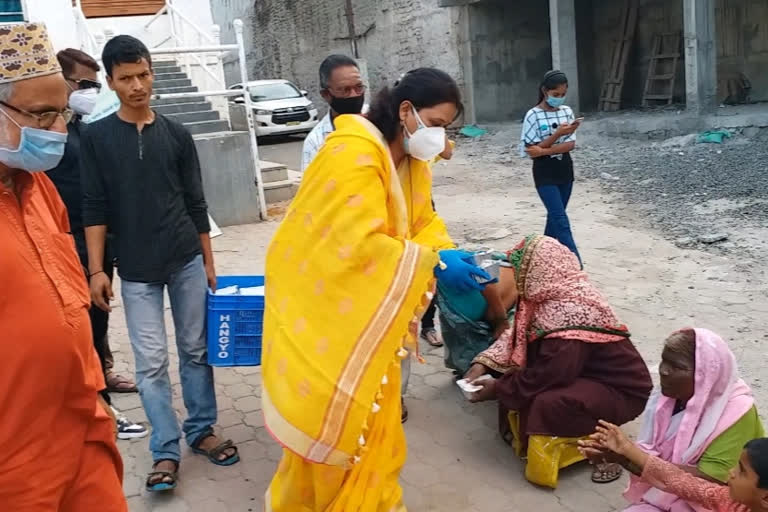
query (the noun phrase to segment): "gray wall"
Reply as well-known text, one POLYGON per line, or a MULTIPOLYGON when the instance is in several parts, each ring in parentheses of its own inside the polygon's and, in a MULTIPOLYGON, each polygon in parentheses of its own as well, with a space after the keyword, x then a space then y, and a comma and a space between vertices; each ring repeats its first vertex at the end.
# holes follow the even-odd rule
POLYGON ((551 67, 550 29, 548 3, 544 1, 533 2, 525 0, 493 0, 470 5, 470 32, 472 40, 475 105, 478 122, 517 121, 536 103, 538 85, 542 77, 551 67))
MULTIPOLYGON (((718 58, 718 79, 743 72, 752 83, 752 100, 768 101, 768 37, 768 2, 764 0, 716 0, 716 27, 718 58)), ((648 71, 650 57, 653 50, 653 38, 655 34, 663 32, 683 31, 682 0, 641 0, 637 30, 632 54, 627 71, 624 93, 625 106, 640 105, 648 71)), ((582 98, 589 98, 588 108, 596 108, 598 96, 589 94, 584 84, 588 83, 597 89, 597 94, 610 66, 612 53, 620 24, 622 3, 611 0, 580 0, 585 2, 583 8, 590 11, 592 29, 579 31, 580 67, 585 65, 587 56, 591 55, 593 60, 591 74, 594 78, 590 80, 582 74, 582 98), (585 55, 582 59, 582 48, 585 55)), ((685 86, 684 63, 682 57, 678 66, 674 100, 681 103, 685 102, 685 86)))
POLYGON ((247 132, 224 133, 199 135, 194 138, 200 161, 204 190, 210 213, 219 226, 225 226, 251 223, 260 221, 258 195, 254 180, 254 167, 250 151, 250 140, 247 132))
MULTIPOLYGON (((633 48, 626 71, 623 95, 624 107, 628 107, 641 105, 649 64, 649 58, 653 51, 654 34, 665 32, 683 32, 682 0, 640 0, 639 15, 633 48)), ((591 84, 597 88, 597 94, 592 97, 593 102, 588 106, 590 110, 596 108, 599 94, 603 82, 609 71, 616 40, 621 36, 623 2, 612 0, 592 0, 592 45, 595 79, 591 84)), ((685 92, 684 65, 681 45, 679 49, 681 56, 677 69, 677 78, 675 86, 675 101, 684 102, 685 92)))
POLYGON ((575 105, 570 105, 577 111, 593 111, 597 108, 602 86, 597 72, 598 66, 594 57, 595 39, 595 22, 593 14, 593 0, 577 0, 576 21, 579 76, 579 91, 581 103, 578 109, 575 105))
MULTIPOLYGON (((244 35, 246 58, 251 72, 259 63, 263 56, 262 52, 255 47, 251 29, 255 0, 210 0, 213 22, 221 28, 221 41, 225 44, 231 44, 236 42, 233 24, 233 20, 240 19, 244 22, 244 35)), ((231 52, 224 60, 224 69, 227 85, 232 85, 241 81, 238 59, 231 52)), ((252 75, 249 79, 255 79, 252 75)))
MULTIPOLYGON (((337 39, 348 35, 347 22, 344 12, 345 0, 212 0, 214 22, 222 26, 222 40, 230 42, 234 38, 231 20, 240 17, 245 22, 250 79, 286 78, 293 81, 301 88, 308 90, 312 99, 322 105, 318 90, 318 67, 322 60, 331 53, 352 54, 350 42, 337 39)), ((453 8, 439 8, 437 0, 354 0, 356 32, 361 33, 375 23, 375 26, 359 44, 360 57, 367 60, 371 88, 375 90, 396 80, 400 74, 419 66, 432 66, 440 68, 452 75, 463 88, 463 79, 458 52, 458 11, 453 8)), ((230 83, 240 80, 228 65, 226 70, 230 83)))
POLYGON ((768 40, 768 0, 719 0, 716 4, 716 26, 718 57, 718 77, 723 78, 735 73, 744 73, 752 83, 751 99, 758 101, 768 101, 768 40))

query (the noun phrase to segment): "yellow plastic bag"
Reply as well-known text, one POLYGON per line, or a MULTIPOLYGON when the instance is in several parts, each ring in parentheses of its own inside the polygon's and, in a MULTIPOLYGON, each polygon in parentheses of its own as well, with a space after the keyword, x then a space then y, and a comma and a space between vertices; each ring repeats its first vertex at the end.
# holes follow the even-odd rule
MULTIPOLYGON (((530 482, 539 485, 556 489, 558 482, 559 470, 586 459, 578 450, 577 443, 580 439, 586 439, 586 437, 576 438, 545 436, 541 435, 533 435, 528 438, 527 461, 525 476, 530 482)), ((523 442, 519 427, 519 414, 515 411, 509 411, 508 418, 511 432, 513 436, 512 446, 518 456, 522 456, 522 448, 523 442)))

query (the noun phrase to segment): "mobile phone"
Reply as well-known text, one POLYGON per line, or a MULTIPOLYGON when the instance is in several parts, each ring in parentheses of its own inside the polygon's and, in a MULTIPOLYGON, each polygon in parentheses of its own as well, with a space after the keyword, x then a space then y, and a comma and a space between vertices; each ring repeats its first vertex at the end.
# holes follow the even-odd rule
POLYGON ((584 121, 584 117, 579 117, 574 120, 574 123, 579 123, 579 124, 583 122, 584 121))

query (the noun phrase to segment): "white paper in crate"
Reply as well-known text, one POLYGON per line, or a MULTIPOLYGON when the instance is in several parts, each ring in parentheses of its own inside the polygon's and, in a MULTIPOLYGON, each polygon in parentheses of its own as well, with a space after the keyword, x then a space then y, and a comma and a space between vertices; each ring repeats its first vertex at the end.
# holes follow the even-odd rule
POLYGON ((248 296, 265 296, 265 290, 264 286, 246 287, 240 287, 237 285, 232 285, 227 287, 216 290, 215 295, 220 296, 229 296, 233 295, 248 296))
POLYGON ((239 293, 240 295, 249 296, 265 296, 265 286, 256 286, 254 287, 244 287, 240 288, 239 293))
POLYGON ((240 288, 236 285, 232 285, 227 287, 217 289, 215 293, 215 295, 219 296, 222 295, 237 295, 240 288))

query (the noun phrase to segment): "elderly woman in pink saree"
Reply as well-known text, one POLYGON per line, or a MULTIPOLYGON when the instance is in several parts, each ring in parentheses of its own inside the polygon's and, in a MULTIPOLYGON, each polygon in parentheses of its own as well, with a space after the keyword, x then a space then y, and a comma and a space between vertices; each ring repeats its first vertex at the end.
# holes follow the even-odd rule
MULTIPOLYGON (((726 344, 717 334, 705 329, 685 329, 672 334, 666 341, 659 370, 660 376, 660 389, 653 394, 644 413, 643 425, 638 440, 638 446, 647 453, 674 464, 697 477, 723 484, 727 481, 729 469, 737 465, 744 445, 750 440, 764 436, 764 430, 758 416, 751 390, 739 376, 734 356, 726 344)), ((633 504, 624 512, 680 512, 703 511, 708 509, 653 487, 635 475, 642 473, 625 460, 624 466, 634 473, 625 496, 633 504)))

